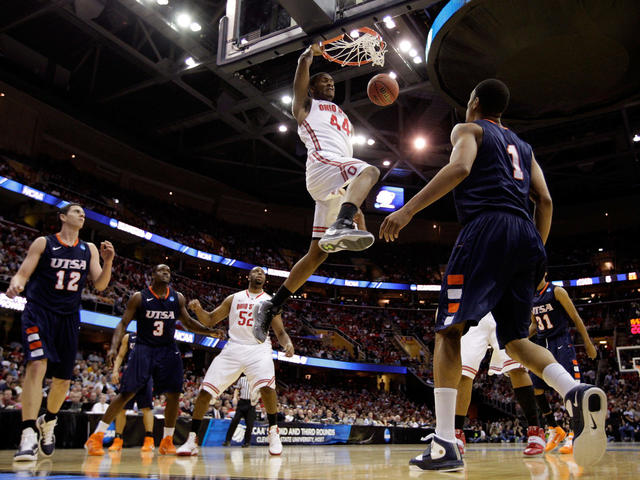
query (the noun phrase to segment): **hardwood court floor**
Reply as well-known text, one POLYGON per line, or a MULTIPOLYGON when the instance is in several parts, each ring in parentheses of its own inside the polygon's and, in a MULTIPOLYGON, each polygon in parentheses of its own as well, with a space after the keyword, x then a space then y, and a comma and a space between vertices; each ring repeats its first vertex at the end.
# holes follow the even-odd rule
POLYGON ((321 446, 286 446, 282 457, 270 457, 265 447, 254 447, 247 449, 214 447, 205 449, 198 458, 166 457, 155 455, 141 456, 139 449, 126 449, 119 455, 108 454, 103 457, 88 457, 83 450, 58 450, 52 458, 30 463, 12 464, 13 451, 0 451, 0 479, 31 479, 76 480, 103 477, 114 479, 155 478, 163 480, 204 479, 260 479, 264 478, 302 480, 327 479, 336 480, 382 479, 387 480, 420 478, 497 480, 502 479, 550 480, 595 479, 615 480, 622 479, 640 479, 640 444, 611 444, 604 458, 598 465, 582 470, 567 455, 553 455, 532 459, 522 459, 522 445, 492 445, 470 446, 465 457, 466 471, 458 474, 409 471, 408 460, 422 450, 421 445, 321 446))

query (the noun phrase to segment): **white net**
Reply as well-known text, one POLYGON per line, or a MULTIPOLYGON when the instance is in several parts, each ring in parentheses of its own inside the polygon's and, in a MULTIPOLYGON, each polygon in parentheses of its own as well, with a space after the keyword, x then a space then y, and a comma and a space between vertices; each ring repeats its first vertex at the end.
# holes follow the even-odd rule
POLYGON ((386 45, 380 38, 368 33, 361 33, 357 38, 353 38, 346 34, 340 39, 324 45, 325 57, 331 60, 339 63, 343 66, 360 66, 364 64, 370 63, 375 66, 384 67, 385 54, 387 50, 386 45))

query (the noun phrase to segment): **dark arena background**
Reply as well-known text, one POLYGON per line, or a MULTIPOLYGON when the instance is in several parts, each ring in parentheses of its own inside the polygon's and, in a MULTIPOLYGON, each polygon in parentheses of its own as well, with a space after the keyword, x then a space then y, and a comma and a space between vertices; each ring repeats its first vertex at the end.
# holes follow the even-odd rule
MULTIPOLYGON (((451 194, 419 213, 393 244, 376 239, 383 218, 409 200, 449 161, 451 128, 462 121, 470 92, 479 81, 494 76, 509 85, 512 98, 502 122, 532 146, 553 198, 553 220, 547 245, 548 281, 567 290, 598 353, 589 360, 582 337, 571 328, 583 381, 602 387, 608 398, 606 454, 598 464, 583 468, 569 452, 525 458, 526 423, 506 375, 488 375, 489 354, 476 374, 466 425, 465 471, 455 479, 640 479, 640 119, 640 2, 633 0, 99 0, 21 0, 0 2, 0 480, 17 478, 304 479, 371 479, 440 478, 443 474, 411 471, 407 461, 421 452, 435 427, 433 369, 435 313, 449 255, 460 230, 451 194), (229 446, 221 446, 239 402, 234 387, 222 393, 203 418, 200 456, 160 455, 166 395, 156 392, 153 401, 155 452, 141 452, 145 431, 139 409, 127 410, 123 450, 89 457, 83 445, 118 392, 106 357, 114 331, 132 294, 150 284, 152 267, 163 262, 172 269, 172 287, 211 311, 230 294, 246 289, 249 270, 257 265, 266 271, 265 291, 273 295, 309 246, 314 204, 305 184, 306 151, 291 111, 294 75, 300 54, 311 44, 347 34, 358 38, 361 26, 374 30, 387 45, 383 65, 343 66, 316 56, 310 73, 328 72, 335 80, 335 99, 353 123, 353 156, 379 168, 380 178, 361 207, 376 241, 367 251, 334 253, 284 306, 282 317, 296 354, 288 358, 273 339, 282 456, 269 456, 266 407, 259 401, 249 448, 241 448, 246 424, 242 420, 229 446), (33 240, 59 231, 57 211, 69 201, 81 204, 87 218, 79 237, 96 244, 109 239, 116 251, 109 287, 97 292, 90 281, 82 291, 78 355, 55 429, 55 454, 24 462, 12 461, 20 442, 25 365, 21 321, 27 298, 5 295, 33 240), (367 82, 378 73, 390 74, 399 84, 399 98, 387 108, 374 105, 367 96, 367 82)), ((195 400, 208 367, 228 341, 226 319, 215 337, 191 333, 179 324, 175 335, 185 368, 174 440, 177 448, 186 441, 195 400)), ((553 417, 568 432, 569 416, 559 395, 549 395, 553 417)), ((44 380, 42 414, 52 384, 44 380)), ((105 451, 115 435, 111 425, 105 435, 105 451)))

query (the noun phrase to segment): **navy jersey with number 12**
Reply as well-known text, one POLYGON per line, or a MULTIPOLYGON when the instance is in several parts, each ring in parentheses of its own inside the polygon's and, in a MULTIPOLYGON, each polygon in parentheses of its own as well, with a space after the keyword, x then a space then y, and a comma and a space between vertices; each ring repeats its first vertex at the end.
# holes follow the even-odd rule
POLYGON ((542 339, 548 339, 568 332, 569 324, 569 317, 561 303, 555 297, 555 292, 556 286, 547 282, 543 288, 534 295, 533 308, 532 312, 537 325, 537 338, 542 339))
POLYGON ((77 313, 80 307, 82 291, 85 285, 90 266, 91 254, 88 244, 78 239, 73 245, 64 244, 57 235, 48 235, 46 239, 46 245, 38 264, 26 287, 26 297, 28 301, 40 305, 50 311, 61 314, 77 313))
POLYGON ((478 215, 488 211, 505 211, 514 213, 531 220, 529 201, 532 154, 532 147, 508 129, 488 120, 479 120, 474 122, 483 128, 483 137, 470 173, 454 190, 454 198, 460 224, 465 225, 478 215))
POLYGON ((137 322, 137 343, 153 346, 161 346, 173 344, 175 341, 174 337, 177 320, 180 314, 180 308, 178 295, 176 291, 169 286, 162 295, 157 295, 148 287, 141 291, 141 303, 136 312, 135 318, 137 322))

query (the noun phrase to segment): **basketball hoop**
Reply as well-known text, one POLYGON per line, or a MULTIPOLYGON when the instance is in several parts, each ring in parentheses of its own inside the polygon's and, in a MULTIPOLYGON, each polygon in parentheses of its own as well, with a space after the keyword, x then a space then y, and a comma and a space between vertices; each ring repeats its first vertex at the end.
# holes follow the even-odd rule
POLYGON ((384 66, 384 57, 387 50, 386 45, 381 35, 366 26, 355 30, 360 34, 354 38, 347 34, 342 34, 328 40, 321 42, 323 49, 323 57, 328 60, 339 64, 342 66, 359 66, 370 63, 375 66, 384 66))

